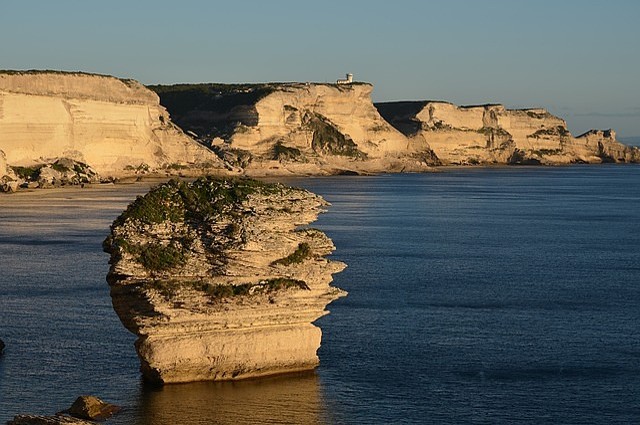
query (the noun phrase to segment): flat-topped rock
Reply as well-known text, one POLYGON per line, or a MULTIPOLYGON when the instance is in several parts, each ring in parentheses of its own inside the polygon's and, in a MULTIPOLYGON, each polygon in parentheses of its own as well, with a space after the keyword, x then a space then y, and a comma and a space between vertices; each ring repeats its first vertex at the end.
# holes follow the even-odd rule
POLYGON ((343 263, 327 260, 326 255, 335 250, 331 240, 319 230, 302 227, 312 222, 327 204, 322 198, 305 190, 244 179, 201 178, 192 183, 172 181, 137 199, 114 223, 104 246, 111 257, 108 277, 114 308, 125 326, 138 336, 136 348, 141 361, 141 370, 147 380, 159 383, 238 379, 311 369, 318 365, 317 351, 321 341, 321 330, 312 323, 326 313, 326 304, 346 294, 330 285, 333 275, 345 267, 343 263))

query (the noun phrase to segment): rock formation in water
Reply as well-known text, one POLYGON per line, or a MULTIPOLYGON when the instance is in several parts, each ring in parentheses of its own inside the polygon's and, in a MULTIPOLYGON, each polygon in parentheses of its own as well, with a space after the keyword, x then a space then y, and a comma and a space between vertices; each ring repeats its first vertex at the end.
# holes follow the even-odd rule
POLYGON ((71 407, 62 413, 67 414, 76 418, 88 420, 104 420, 109 418, 122 409, 115 405, 105 402, 97 397, 88 395, 84 395, 77 398, 71 406, 71 407))
POLYGON ((381 172, 422 171, 439 162, 427 145, 412 142, 383 119, 371 101, 372 85, 365 83, 341 84, 297 83, 241 84, 239 85, 201 84, 163 86, 149 86, 160 95, 161 104, 168 109, 176 123, 205 144, 212 146, 228 164, 242 168, 249 174, 333 174, 343 172, 381 172))
POLYGON ((346 293, 329 285, 333 275, 344 268, 344 264, 324 258, 335 249, 330 239, 318 230, 300 227, 314 221, 326 201, 308 191, 243 179, 201 178, 192 183, 173 181, 160 186, 133 202, 113 224, 103 247, 111 256, 108 279, 114 308, 124 325, 138 336, 136 347, 141 363, 141 371, 147 380, 159 383, 238 379, 314 368, 318 363, 316 352, 320 344, 321 330, 311 323, 326 313, 326 305, 346 293))
MULTIPOLYGON (((116 177, 151 171, 174 171, 183 169, 220 168, 221 163, 215 154, 190 138, 170 121, 168 113, 159 103, 158 96, 136 81, 92 74, 43 71, 0 71, 0 148, 10 166, 31 167, 52 164, 63 158, 86 164, 104 177, 116 177)), ((8 174, 2 170, 0 162, 0 177, 8 174)))
POLYGON ((573 137, 567 128, 566 122, 542 109, 510 110, 501 105, 488 105, 461 107, 445 102, 424 101, 420 102, 393 102, 375 104, 382 116, 412 140, 412 144, 424 144, 429 146, 444 164, 554 164, 620 162, 640 162, 640 150, 624 145, 616 140, 613 130, 601 131, 593 130, 578 137, 573 137))
POLYGON ((7 422, 8 425, 95 425, 94 420, 102 421, 109 418, 122 409, 119 407, 105 402, 94 396, 88 396, 84 395, 77 398, 68 410, 51 415, 32 415, 26 414, 16 415, 12 420, 7 422))

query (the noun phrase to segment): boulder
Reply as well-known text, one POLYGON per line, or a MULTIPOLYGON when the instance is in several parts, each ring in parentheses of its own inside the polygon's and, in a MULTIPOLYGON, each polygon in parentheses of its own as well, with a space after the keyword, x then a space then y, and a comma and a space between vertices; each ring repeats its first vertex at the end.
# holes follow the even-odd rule
POLYGON ((20 182, 13 180, 8 176, 5 176, 0 178, 0 192, 1 192, 9 193, 17 191, 20 184, 20 182))
POLYGON ((5 347, 5 346, 4 342, 0 339, 0 354, 2 354, 5 347))
POLYGON ((108 418, 119 411, 120 411, 120 407, 107 403, 94 396, 89 396, 85 395, 77 398, 69 409, 63 412, 68 414, 76 418, 90 420, 103 420, 108 418))

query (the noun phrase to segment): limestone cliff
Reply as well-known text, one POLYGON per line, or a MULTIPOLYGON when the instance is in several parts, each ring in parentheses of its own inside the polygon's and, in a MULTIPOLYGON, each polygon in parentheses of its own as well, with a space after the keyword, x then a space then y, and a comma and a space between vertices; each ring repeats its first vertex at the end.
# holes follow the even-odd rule
POLYGON ((366 172, 413 170, 424 170, 438 161, 431 150, 420 141, 410 140, 386 122, 380 115, 371 101, 372 85, 364 83, 357 83, 340 85, 311 83, 272 83, 239 85, 207 84, 163 86, 150 86, 159 94, 162 105, 167 108, 178 125, 197 136, 204 143, 213 147, 227 163, 242 167, 249 174, 277 173, 316 174, 345 171, 366 172))
POLYGON ((458 106, 445 102, 424 101, 420 102, 393 102, 375 104, 382 116, 416 143, 423 143, 431 147, 438 157, 444 164, 488 164, 495 163, 518 164, 553 164, 619 162, 640 162, 640 151, 616 141, 614 131, 592 131, 576 138, 568 131, 566 122, 542 109, 510 110, 501 105, 458 106))
POLYGON ((326 313, 325 305, 346 293, 331 286, 332 274, 343 270, 344 264, 324 258, 335 249, 330 239, 318 230, 299 227, 314 221, 326 202, 308 191, 243 179, 238 180, 203 178, 190 183, 171 181, 138 198, 114 223, 103 247, 111 256, 108 278, 114 308, 125 326, 138 336, 136 348, 141 361, 141 370, 147 380, 164 383, 204 380, 229 380, 314 368, 318 363, 316 352, 320 344, 321 330, 311 323, 326 313))
POLYGON ((32 166, 52 163, 61 158, 66 158, 87 164, 103 176, 117 176, 133 174, 137 171, 156 171, 164 169, 214 167, 222 166, 217 156, 188 137, 170 121, 168 113, 160 106, 158 96, 136 81, 91 74, 44 71, 0 71, 0 146, 10 166, 32 166))

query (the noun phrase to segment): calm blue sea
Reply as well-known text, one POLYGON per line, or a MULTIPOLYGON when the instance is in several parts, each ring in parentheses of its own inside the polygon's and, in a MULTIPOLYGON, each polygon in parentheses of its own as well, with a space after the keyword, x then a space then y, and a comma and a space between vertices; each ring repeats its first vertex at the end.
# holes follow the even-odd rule
POLYGON ((441 173, 295 179, 289 182, 319 193, 334 205, 314 225, 330 235, 338 249, 333 256, 350 266, 335 278, 335 285, 349 291, 349 296, 330 304, 331 313, 317 322, 323 330, 320 367, 312 373, 235 383, 202 383, 150 388, 141 385, 132 336, 122 326, 112 310, 105 278, 108 260, 100 245, 112 220, 144 186, 128 186, 85 191, 49 191, 0 197, 0 336, 8 345, 0 363, 0 423, 21 412, 51 413, 69 406, 78 394, 93 394, 125 407, 109 424, 299 423, 304 424, 464 423, 597 424, 640 423, 640 167, 607 165, 547 168, 499 168, 447 169, 441 173))

